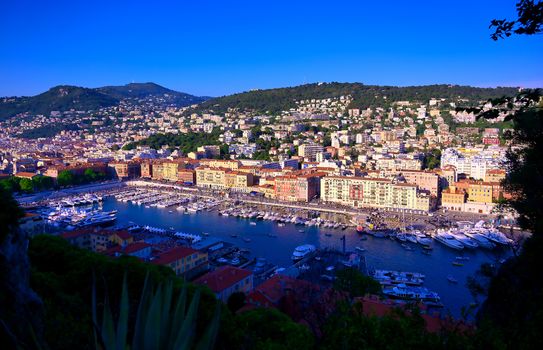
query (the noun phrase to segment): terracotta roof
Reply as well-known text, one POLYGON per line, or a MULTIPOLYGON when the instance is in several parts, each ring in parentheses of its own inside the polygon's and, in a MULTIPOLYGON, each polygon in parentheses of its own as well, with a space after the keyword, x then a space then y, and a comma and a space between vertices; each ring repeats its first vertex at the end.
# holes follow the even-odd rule
POLYGON ((217 293, 222 291, 244 279, 252 275, 251 271, 231 266, 224 266, 214 271, 208 273, 194 281, 195 283, 203 285, 207 285, 213 292, 217 293))
POLYGON ((156 259, 152 260, 152 264, 161 265, 168 264, 198 252, 197 250, 191 248, 185 247, 176 247, 172 249, 165 252, 160 253, 156 259))
POLYGON ((151 245, 145 242, 136 242, 134 243, 128 244, 127 246, 123 248, 123 247, 117 245, 107 250, 107 254, 120 253, 125 254, 129 254, 134 253, 140 251, 149 247, 151 247, 151 245))
POLYGON ((131 238, 132 236, 128 231, 124 230, 120 231, 113 232, 118 236, 118 237, 124 240, 131 238))

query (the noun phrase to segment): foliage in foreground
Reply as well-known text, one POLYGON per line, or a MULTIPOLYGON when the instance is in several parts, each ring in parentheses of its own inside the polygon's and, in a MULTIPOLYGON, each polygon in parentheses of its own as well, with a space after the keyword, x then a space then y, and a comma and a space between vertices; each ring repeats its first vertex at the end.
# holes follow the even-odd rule
MULTIPOLYGON (((200 299, 200 291, 196 291, 186 313, 185 311, 187 300, 187 287, 183 286, 176 302, 174 297, 172 280, 160 284, 154 291, 147 274, 138 306, 131 344, 128 343, 129 323, 129 306, 126 276, 123 280, 118 319, 115 327, 112 312, 107 294, 103 306, 101 326, 98 326, 98 315, 96 301, 96 286, 93 285, 92 303, 93 307, 93 322, 96 328, 95 332, 96 348, 107 350, 123 350, 129 348, 136 350, 141 349, 191 349, 195 335, 197 312, 200 299)), ((205 332, 195 348, 203 350, 212 348, 218 331, 221 305, 217 304, 216 312, 205 332)))

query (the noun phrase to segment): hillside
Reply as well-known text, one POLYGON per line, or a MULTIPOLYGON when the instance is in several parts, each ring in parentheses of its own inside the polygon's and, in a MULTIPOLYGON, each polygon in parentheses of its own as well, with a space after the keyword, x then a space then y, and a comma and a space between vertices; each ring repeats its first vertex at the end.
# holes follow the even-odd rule
POLYGON ((93 89, 71 86, 56 86, 41 94, 31 97, 20 97, 5 99, 0 102, 0 120, 7 118, 20 113, 41 114, 48 114, 52 111, 66 111, 71 109, 80 110, 92 110, 104 107, 113 106, 118 104, 119 100, 111 96, 109 96, 93 89))
POLYGON ((0 99, 0 120, 8 118, 21 113, 28 113, 33 115, 40 114, 46 115, 53 111, 83 110, 84 111, 95 110, 100 108, 118 105, 122 99, 130 98, 139 99, 151 97, 157 97, 164 103, 181 107, 199 103, 207 99, 206 97, 200 97, 168 89, 153 83, 134 83, 121 86, 109 86, 92 89, 88 88, 64 85, 54 87, 43 93, 32 97, 13 97, 0 99))
POLYGON ((196 96, 185 93, 175 91, 151 82, 147 83, 132 83, 121 86, 107 86, 95 89, 98 91, 118 99, 131 98, 140 99, 152 96, 164 96, 168 97, 169 102, 173 102, 179 107, 186 106, 203 102, 210 98, 196 96))
POLYGON ((402 87, 366 85, 359 83, 317 83, 298 86, 263 90, 255 90, 211 99, 199 105, 195 110, 200 112, 207 111, 218 113, 224 113, 230 108, 242 110, 250 110, 261 113, 276 113, 296 107, 295 101, 305 99, 316 99, 336 97, 343 95, 351 95, 354 99, 349 108, 363 108, 379 106, 384 107, 393 102, 405 100, 416 101, 426 104, 430 98, 445 98, 453 100, 459 98, 466 99, 472 102, 505 96, 512 96, 516 94, 517 88, 504 87, 492 88, 480 88, 467 86, 447 85, 437 85, 402 87))

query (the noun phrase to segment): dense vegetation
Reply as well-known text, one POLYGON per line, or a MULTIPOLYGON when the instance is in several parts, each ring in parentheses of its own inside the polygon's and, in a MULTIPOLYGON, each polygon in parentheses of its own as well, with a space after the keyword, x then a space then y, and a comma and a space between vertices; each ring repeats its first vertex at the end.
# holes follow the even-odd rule
POLYGON ((169 133, 165 134, 155 134, 143 140, 127 144, 122 148, 125 150, 130 150, 135 148, 138 146, 148 146, 154 149, 159 149, 165 146, 172 148, 177 148, 185 154, 196 151, 198 147, 206 145, 220 145, 218 138, 220 134, 220 130, 216 128, 210 133, 198 133, 176 134, 169 133))
POLYGON ((309 84, 291 87, 262 90, 255 90, 211 99, 199 105, 195 111, 212 111, 216 113, 224 113, 229 109, 250 110, 261 113, 275 113, 297 107, 295 102, 299 100, 328 98, 351 95, 354 99, 349 108, 385 107, 395 101, 417 101, 425 104, 432 98, 445 98, 454 100, 461 98, 476 101, 515 95, 517 91, 515 88, 479 88, 466 86, 448 85, 437 85, 402 87, 365 85, 360 83, 335 83, 309 84))
POLYGON ((57 177, 57 183, 60 187, 64 187, 68 186, 85 184, 97 181, 102 181, 108 178, 108 174, 104 173, 97 172, 90 168, 86 169, 82 175, 75 174, 70 171, 64 170, 59 173, 57 177))
POLYGON ((4 189, 10 193, 20 192, 29 193, 34 191, 38 191, 50 189, 54 187, 54 182, 52 178, 47 176, 38 175, 31 179, 23 178, 12 176, 0 180, 0 188, 4 189))

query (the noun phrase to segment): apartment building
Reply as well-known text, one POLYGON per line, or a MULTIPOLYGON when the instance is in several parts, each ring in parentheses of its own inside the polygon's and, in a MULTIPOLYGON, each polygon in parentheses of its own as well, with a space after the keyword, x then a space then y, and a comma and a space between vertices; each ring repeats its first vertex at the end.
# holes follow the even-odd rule
POLYGON ((328 176, 321 179, 321 197, 324 202, 335 203, 355 207, 368 207, 398 209, 402 209, 420 212, 426 212, 430 210, 430 197, 421 193, 416 185, 408 184, 399 184, 387 179, 356 177, 328 176))
POLYGON ((415 184, 421 189, 429 191, 431 195, 437 197, 439 190, 439 175, 434 172, 430 171, 412 170, 402 170, 401 173, 402 177, 406 180, 407 183, 415 184))
POLYGON ((282 201, 297 202, 307 202, 319 196, 320 194, 320 179, 325 175, 322 173, 312 173, 314 174, 298 175, 293 174, 289 175, 279 176, 275 178, 275 198, 282 201))
POLYGON ((299 146, 298 151, 298 156, 304 157, 304 159, 311 161, 315 161, 317 152, 318 153, 322 153, 324 148, 321 145, 317 144, 310 143, 308 144, 303 144, 299 146))
POLYGON ((208 253, 185 247, 175 247, 167 251, 160 253, 154 258, 151 261, 152 264, 170 267, 175 272, 177 276, 182 276, 189 279, 208 270, 209 268, 208 253))
POLYGON ((127 161, 125 162, 112 162, 108 163, 108 168, 111 175, 115 178, 124 179, 128 179, 139 178, 141 175, 141 167, 140 163, 131 161, 127 161))
POLYGON ((215 294, 218 299, 226 303, 231 294, 239 292, 247 294, 253 290, 253 275, 252 271, 227 265, 228 266, 223 266, 212 272, 210 272, 195 280, 194 283, 208 286, 215 294))

